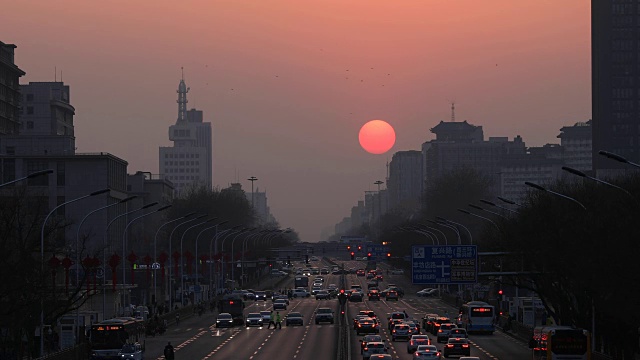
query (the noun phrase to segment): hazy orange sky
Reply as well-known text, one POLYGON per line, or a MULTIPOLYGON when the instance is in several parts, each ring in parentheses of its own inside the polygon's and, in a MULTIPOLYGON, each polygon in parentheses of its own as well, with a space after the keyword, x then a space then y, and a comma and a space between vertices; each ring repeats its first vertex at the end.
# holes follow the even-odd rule
POLYGON ((456 119, 483 126, 485 136, 522 136, 528 147, 557 142, 560 127, 591 118, 590 27, 590 0, 255 0, 151 1, 24 0, 3 2, 0 17, 0 41, 17 44, 16 63, 28 73, 20 81, 54 81, 54 67, 61 71, 64 82, 71 86, 71 103, 76 109, 75 123, 77 152, 108 152, 129 161, 128 172, 145 171, 158 172, 158 147, 170 145, 167 128, 177 120, 176 90, 184 67, 190 107, 200 108, 213 127, 214 185, 224 187, 238 179, 250 192, 249 176, 259 177, 254 186, 267 191, 269 206, 282 227, 294 227, 305 241, 320 241, 320 231, 349 215, 351 207, 364 197, 364 191, 377 189, 373 182, 386 179, 386 163, 396 150, 419 150, 422 143, 435 138, 429 129, 450 117, 450 101, 456 101, 456 119), (370 119, 385 119, 396 129, 396 145, 385 155, 369 155, 358 144, 358 130, 370 119))

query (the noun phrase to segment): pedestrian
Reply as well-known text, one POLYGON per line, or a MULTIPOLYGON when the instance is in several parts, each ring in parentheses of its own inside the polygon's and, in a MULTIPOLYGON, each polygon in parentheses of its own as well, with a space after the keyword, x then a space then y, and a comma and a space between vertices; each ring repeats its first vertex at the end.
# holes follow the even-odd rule
POLYGON ((166 360, 173 360, 174 358, 174 349, 170 342, 168 342, 164 349, 164 355, 166 360))
POLYGON ((274 316, 273 311, 271 311, 269 317, 269 323, 267 329, 270 329, 270 326, 273 324, 275 330, 276 325, 274 321, 274 316))
POLYGON ((180 319, 180 314, 178 314, 180 313, 176 314, 176 325, 179 325, 180 319))
POLYGON ((279 312, 277 312, 276 315, 276 322, 274 326, 274 330, 276 327, 277 326, 280 330, 281 328, 281 318, 279 312))

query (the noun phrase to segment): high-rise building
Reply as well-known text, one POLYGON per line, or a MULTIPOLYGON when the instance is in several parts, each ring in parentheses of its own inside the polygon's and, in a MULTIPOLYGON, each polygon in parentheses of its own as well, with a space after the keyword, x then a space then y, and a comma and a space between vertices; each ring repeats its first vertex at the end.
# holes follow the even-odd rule
POLYGON ((75 109, 70 103, 70 87, 62 82, 31 82, 28 84, 19 85, 22 96, 22 108, 20 112, 20 121, 21 119, 20 132, 21 135, 45 135, 68 136, 74 137, 74 130, 73 117, 75 114, 75 109))
POLYGON ((14 50, 17 46, 13 44, 6 44, 0 41, 0 135, 6 135, 17 134, 19 130, 19 121, 20 95, 19 78, 27 74, 19 68, 15 63, 14 58, 14 50))
POLYGON ((418 210, 423 190, 422 165, 422 155, 421 151, 413 150, 408 151, 399 151, 394 154, 389 165, 389 176, 387 183, 389 207, 392 209, 397 208, 403 208, 411 210, 418 210))
POLYGON ((624 164, 598 155, 599 151, 604 150, 620 155, 636 163, 640 163, 640 52, 638 52, 638 27, 640 20, 638 0, 591 0, 592 56, 592 80, 593 152, 593 166, 596 176, 600 173, 605 175, 614 169, 629 168, 624 164))
POLYGON ((592 141, 593 137, 592 130, 592 120, 585 122, 579 122, 571 126, 565 126, 560 129, 561 133, 557 137, 561 139, 561 146, 563 150, 563 155, 564 165, 585 172, 590 172, 592 169, 592 141))
POLYGON ((169 139, 174 143, 172 147, 159 147, 159 166, 160 174, 173 183, 178 195, 190 186, 212 186, 212 136, 211 123, 203 121, 203 112, 195 109, 187 110, 187 94, 189 90, 182 78, 179 84, 178 91, 178 117, 176 123, 169 128, 169 139))

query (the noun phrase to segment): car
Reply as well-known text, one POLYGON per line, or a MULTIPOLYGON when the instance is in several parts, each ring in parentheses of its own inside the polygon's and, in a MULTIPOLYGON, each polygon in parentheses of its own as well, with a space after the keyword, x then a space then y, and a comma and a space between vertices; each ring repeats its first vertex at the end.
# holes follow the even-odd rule
POLYGON ((376 276, 372 273, 367 273, 366 275, 366 279, 372 279, 376 276))
POLYGON ((320 291, 322 290, 322 285, 318 285, 320 286, 313 286, 311 293, 311 295, 315 295, 320 291))
POLYGON ((348 299, 349 299, 350 302, 362 302, 363 300, 363 293, 359 291, 352 291, 349 295, 348 299))
POLYGON ((255 300, 258 301, 266 301, 267 299, 266 292, 264 291, 257 291, 253 294, 255 294, 255 300))
POLYGON ((358 314, 359 315, 365 315, 373 319, 377 319, 377 317, 374 311, 372 310, 360 310, 358 314))
POLYGON ((414 359, 419 360, 441 360, 442 356, 441 352, 433 345, 420 345, 414 353, 414 359))
POLYGON ((417 350, 420 345, 431 345, 431 341, 428 335, 412 335, 408 343, 407 344, 407 351, 409 354, 413 353, 417 350))
POLYGON ((380 274, 376 274, 375 279, 375 280, 380 282, 383 281, 383 276, 380 274))
POLYGON ((441 317, 437 314, 432 313, 428 313, 423 316, 422 321, 422 327, 425 331, 430 332, 431 332, 431 328, 436 318, 441 317))
POLYGON ((288 306, 290 303, 289 299, 287 295, 281 295, 277 294, 273 296, 273 301, 280 300, 284 300, 288 306))
POLYGON ((460 357, 459 360, 480 360, 480 358, 475 356, 462 356, 464 357, 460 357))
POLYGON ((442 342, 446 343, 449 338, 449 334, 451 330, 451 329, 456 328, 455 324, 451 323, 441 323, 439 327, 437 334, 437 341, 438 343, 442 342))
POLYGON ((118 354, 118 359, 122 359, 143 360, 143 349, 141 343, 128 343, 124 344, 122 348, 118 354))
POLYGON ((286 310, 287 308, 287 304, 285 300, 283 299, 278 299, 273 302, 273 310, 286 310))
POLYGON ((375 281, 371 281, 367 283, 367 288, 368 290, 374 288, 372 289, 377 289, 378 287, 378 283, 375 281))
POLYGON ((411 336, 411 331, 410 326, 401 322, 400 322, 393 327, 392 334, 392 340, 395 341, 401 338, 406 339, 408 342, 411 336))
POLYGON ((356 330, 356 334, 359 335, 362 333, 375 333, 375 334, 379 333, 379 325, 374 319, 367 317, 366 318, 362 318, 357 321, 356 330))
POLYGON ((361 344, 361 354, 363 353, 364 347, 365 349, 367 343, 372 342, 384 342, 381 335, 376 335, 378 334, 374 335, 366 335, 360 340, 361 344))
POLYGON ((406 318, 403 322, 408 325, 410 326, 412 335, 416 335, 420 334, 420 329, 419 325, 416 321, 412 320, 406 320, 406 318))
POLYGON ((430 288, 426 288, 416 292, 417 296, 422 297, 431 297, 436 295, 438 290, 436 289, 430 288))
POLYGON ((443 356, 446 358, 452 355, 461 355, 470 356, 470 347, 469 340, 465 338, 450 338, 446 344, 443 349, 443 356))
POLYGON ((323 268, 320 270, 320 274, 324 274, 322 275, 328 274, 330 273, 328 268, 323 268))
POLYGON ((393 275, 402 275, 404 274, 404 270, 400 269, 393 269, 389 272, 393 275))
POLYGON ((455 337, 462 338, 468 338, 468 334, 465 328, 454 328, 450 330, 449 334, 449 338, 455 337))
POLYGON ((356 330, 357 328, 357 326, 360 320, 366 318, 371 318, 367 315, 363 314, 358 314, 353 320, 353 329, 356 330))
POLYGON ((291 312, 286 315, 285 320, 285 325, 287 326, 291 326, 298 325, 303 326, 304 324, 304 320, 302 314, 298 312, 291 312))
POLYGON ((432 324, 430 330, 433 335, 437 335, 440 325, 444 323, 451 323, 451 319, 447 317, 436 317, 438 318, 434 319, 432 324))
POLYGON ((371 358, 376 359, 376 357, 372 357, 373 355, 378 354, 386 354, 388 350, 388 348, 384 342, 368 342, 362 350, 362 353, 363 359, 369 359, 371 358))
POLYGON ((393 290, 388 290, 390 291, 386 291, 385 297, 387 301, 393 300, 397 301, 399 300, 399 296, 397 291, 393 290))
POLYGON ((254 326, 263 326, 263 318, 261 314, 259 313, 249 313, 246 318, 245 324, 247 327, 254 326))
POLYGON ((364 269, 359 269, 356 271, 356 275, 359 276, 365 276, 366 274, 364 269))
POLYGON ((260 311, 260 315, 261 315, 263 320, 263 324, 266 323, 268 324, 271 319, 271 311, 267 310, 263 311, 260 311))
POLYGON ((389 354, 373 354, 367 359, 372 360, 391 360, 393 359, 391 355, 389 354))
POLYGON ((302 289, 295 289, 292 294, 293 297, 296 298, 305 298, 310 296, 310 295, 306 290, 302 289))
POLYGON ((319 258, 316 256, 312 256, 311 259, 311 261, 319 261, 319 258))
POLYGON ((315 295, 316 300, 320 300, 323 299, 325 300, 330 299, 330 293, 326 290, 319 290, 315 295))
POLYGON ((334 324, 334 317, 333 310, 329 308, 318 308, 316 312, 315 318, 315 322, 316 324, 320 324, 322 322, 328 322, 332 324, 334 324))
POLYGON ((227 313, 221 313, 217 316, 216 321, 216 328, 233 327, 233 318, 231 314, 227 313))

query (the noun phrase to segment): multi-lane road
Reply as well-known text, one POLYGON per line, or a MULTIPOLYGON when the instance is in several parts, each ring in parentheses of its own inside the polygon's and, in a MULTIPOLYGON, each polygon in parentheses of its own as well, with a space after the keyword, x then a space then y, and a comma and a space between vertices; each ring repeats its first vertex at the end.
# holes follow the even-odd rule
MULTIPOLYGON (((200 317, 196 316, 183 321, 177 326, 170 327, 164 335, 153 338, 147 338, 145 359, 163 359, 162 350, 169 340, 176 349, 176 359, 336 359, 339 329, 337 321, 333 324, 324 323, 316 325, 314 321, 315 313, 319 307, 329 307, 336 310, 336 317, 340 316, 337 300, 316 300, 312 297, 303 299, 293 299, 286 311, 281 312, 283 323, 282 329, 268 329, 264 327, 215 329, 215 314, 207 313, 200 317), (291 311, 299 312, 304 316, 305 322, 303 326, 285 327, 284 315, 291 311)), ((457 310, 435 298, 419 298, 409 292, 404 298, 398 301, 368 301, 348 303, 346 315, 349 325, 354 314, 363 309, 371 309, 382 319, 381 334, 389 346, 389 353, 396 359, 409 359, 413 357, 407 352, 407 342, 403 341, 392 342, 386 326, 386 315, 393 311, 406 311, 411 317, 421 319, 425 313, 437 313, 443 315, 453 315, 457 310)), ((482 359, 526 359, 531 356, 525 344, 499 332, 492 335, 470 335, 472 346, 471 354, 482 359)), ((347 333, 351 359, 361 359, 359 337, 350 326, 347 333)), ((245 314, 271 309, 271 301, 247 302, 245 314)), ((410 286, 406 277, 392 275, 381 283, 383 288, 389 281, 402 286, 410 286)), ((352 284, 360 284, 366 290, 366 279, 350 273, 346 278, 347 288, 352 284)), ((339 277, 335 275, 325 275, 325 284, 339 284, 339 277)), ((347 267, 364 267, 364 262, 348 261, 341 262, 347 267)), ((320 267, 328 265, 319 262, 312 265, 320 267)), ((291 282, 284 287, 293 287, 291 282)), ((439 344, 440 349, 444 346, 439 344)))

